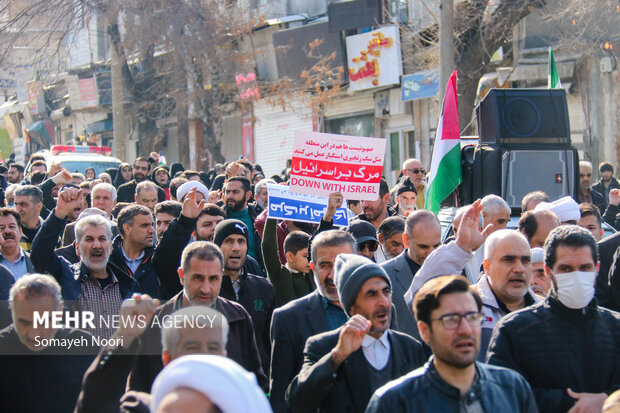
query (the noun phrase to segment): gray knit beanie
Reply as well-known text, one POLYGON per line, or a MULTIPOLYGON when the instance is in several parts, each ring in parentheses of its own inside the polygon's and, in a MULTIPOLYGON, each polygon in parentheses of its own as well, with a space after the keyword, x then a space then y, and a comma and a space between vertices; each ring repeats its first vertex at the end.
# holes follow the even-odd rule
POLYGON ((336 258, 334 264, 334 279, 342 305, 346 314, 350 317, 350 309, 359 291, 364 283, 369 279, 375 277, 383 277, 391 288, 391 282, 389 276, 381 266, 373 262, 369 259, 360 255, 350 254, 339 254, 336 258))

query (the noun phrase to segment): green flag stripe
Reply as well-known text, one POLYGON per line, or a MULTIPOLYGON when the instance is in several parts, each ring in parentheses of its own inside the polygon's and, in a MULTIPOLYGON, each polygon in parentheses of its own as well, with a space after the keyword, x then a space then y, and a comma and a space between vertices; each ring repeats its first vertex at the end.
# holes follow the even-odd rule
POLYGON ((440 203, 452 193, 462 181, 461 170, 461 150, 460 145, 455 145, 441 160, 437 170, 437 174, 431 183, 427 191, 426 196, 425 208, 436 214, 440 209, 440 203))

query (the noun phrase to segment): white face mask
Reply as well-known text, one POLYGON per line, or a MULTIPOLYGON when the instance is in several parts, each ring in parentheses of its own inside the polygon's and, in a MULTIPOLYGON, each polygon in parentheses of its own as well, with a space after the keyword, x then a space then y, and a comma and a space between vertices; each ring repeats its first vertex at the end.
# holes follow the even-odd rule
POLYGON ((567 307, 573 309, 581 309, 587 306, 594 296, 595 288, 595 282, 596 272, 592 272, 574 271, 574 272, 554 274, 557 282, 557 294, 559 301, 567 307))

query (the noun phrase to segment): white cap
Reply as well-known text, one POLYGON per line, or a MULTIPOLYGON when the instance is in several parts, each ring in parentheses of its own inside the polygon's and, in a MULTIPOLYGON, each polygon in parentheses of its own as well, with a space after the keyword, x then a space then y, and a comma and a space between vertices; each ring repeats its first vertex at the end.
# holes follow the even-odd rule
POLYGON ((562 224, 569 221, 579 221, 581 217, 579 206, 573 198, 569 196, 566 196, 551 203, 545 202, 540 202, 533 211, 546 210, 550 210, 556 214, 562 224))
POLYGON ((545 253, 544 249, 539 247, 536 247, 531 249, 531 263, 536 263, 543 262, 544 264, 545 253))
POLYGON ((209 192, 205 185, 198 181, 188 181, 177 188, 177 197, 176 197, 178 201, 182 202, 186 194, 190 192, 191 189, 197 188, 197 192, 203 193, 205 200, 208 200, 209 192))
POLYGON ((161 371, 153 383, 151 394, 151 412, 156 412, 164 397, 173 390, 180 388, 189 388, 202 394, 220 409, 224 413, 271 413, 272 410, 263 391, 259 387, 254 374, 249 372, 232 360, 225 357, 214 355, 186 355, 174 360, 161 371))

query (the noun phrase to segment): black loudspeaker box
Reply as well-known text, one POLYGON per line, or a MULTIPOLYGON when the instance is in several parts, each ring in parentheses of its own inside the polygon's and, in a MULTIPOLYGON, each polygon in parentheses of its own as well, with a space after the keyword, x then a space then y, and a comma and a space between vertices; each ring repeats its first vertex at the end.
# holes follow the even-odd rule
POLYGON ((495 146, 516 148, 531 145, 562 146, 569 148, 571 144, 570 133, 569 116, 565 90, 561 89, 491 89, 478 106, 476 110, 480 143, 495 146))

